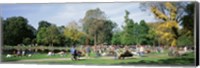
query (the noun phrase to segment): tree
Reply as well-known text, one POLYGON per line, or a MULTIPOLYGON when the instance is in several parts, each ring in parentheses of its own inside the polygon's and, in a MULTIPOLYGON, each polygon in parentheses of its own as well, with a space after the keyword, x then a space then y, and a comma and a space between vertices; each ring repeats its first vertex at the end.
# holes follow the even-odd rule
POLYGON ((52 44, 60 44, 60 37, 59 39, 60 35, 59 37, 60 33, 56 25, 53 25, 47 28, 47 34, 49 34, 45 37, 49 40, 46 41, 52 46, 54 45, 52 44))
POLYGON ((31 39, 29 38, 25 38, 24 40, 23 38, 23 43, 26 45, 31 44, 31 39))
POLYGON ((137 44, 148 44, 148 41, 150 40, 146 39, 149 37, 147 37, 149 32, 149 27, 144 20, 141 20, 139 25, 137 29, 138 29, 138 32, 139 34, 135 36, 139 39, 138 40, 137 44))
POLYGON ((3 27, 4 25, 3 29, 4 33, 3 31, 3 38, 4 44, 10 45, 14 45, 23 43, 23 40, 27 38, 31 38, 29 39, 33 40, 31 39, 35 38, 35 30, 36 32, 35 28, 34 28, 30 25, 28 24, 28 20, 26 18, 19 16, 17 17, 10 17, 3 21, 3 27))
POLYGON ((98 8, 96 9, 92 9, 87 11, 85 15, 85 16, 82 21, 83 21, 83 31, 87 34, 87 38, 88 40, 92 40, 92 37, 94 41, 94 45, 99 44, 106 43, 104 42, 109 43, 110 43, 112 30, 115 26, 115 24, 111 21, 106 19, 105 13, 98 8))
POLYGON ((179 46, 186 46, 193 45, 193 39, 195 39, 191 36, 192 35, 188 36, 185 34, 182 35, 178 38, 177 43, 179 46))
POLYGON ((49 39, 46 39, 47 33, 47 28, 43 27, 41 27, 40 30, 38 30, 36 38, 38 44, 48 44, 46 41, 49 39))
POLYGON ((193 3, 188 4, 186 7, 185 12, 188 13, 181 18, 182 23, 181 21, 181 26, 183 26, 183 27, 180 31, 181 36, 180 37, 179 39, 178 37, 178 45, 193 45, 194 43, 194 7, 195 3, 191 2, 193 3))
POLYGON ((47 33, 47 29, 50 25, 51 27, 51 23, 50 23, 46 21, 41 21, 37 24, 39 25, 37 32, 36 39, 36 41, 38 44, 49 44, 45 41, 49 40, 44 37, 48 35, 47 33), (47 43, 45 43, 45 42, 46 42, 47 43))
MULTIPOLYGON (((173 17, 175 20, 176 21, 179 23, 181 22, 181 18, 182 18, 185 12, 184 9, 187 9, 185 7, 187 6, 188 2, 141 2, 140 5, 141 10, 145 11, 149 11, 147 10, 154 8, 157 10, 158 10, 160 11, 155 11, 163 18, 158 18, 158 20, 166 20, 166 18, 170 16, 172 20, 173 17), (175 11, 173 13, 169 12, 169 10, 175 11)), ((157 17, 159 16, 154 15, 157 17)))
POLYGON ((121 43, 125 45, 131 45, 136 44, 138 45, 143 44, 147 44, 149 43, 148 40, 149 27, 144 20, 141 20, 138 24, 137 22, 133 22, 133 20, 129 18, 129 12, 127 11, 125 11, 126 15, 124 16, 125 20, 125 26, 124 24, 123 29, 121 37, 121 43))
MULTIPOLYGON (((64 46, 68 43, 66 43, 67 41, 64 35, 65 26, 59 26, 58 29, 60 34, 58 35, 59 37, 60 42, 60 46, 64 46)), ((68 39, 68 38, 67 37, 67 39, 68 39)))
POLYGON ((46 21, 43 20, 39 22, 39 25, 38 30, 40 30, 40 28, 44 27, 48 27, 51 26, 51 23, 50 23, 46 21))
POLYGON ((162 9, 159 10, 158 6, 151 6, 151 10, 155 17, 159 19, 163 20, 164 23, 163 23, 159 26, 158 27, 156 30, 156 33, 161 37, 159 38, 163 40, 171 43, 169 44, 173 46, 177 45, 177 40, 179 36, 178 29, 179 31, 178 27, 179 28, 178 24, 177 9, 178 9, 176 5, 175 7, 172 3, 168 2, 162 3, 163 7, 162 5, 162 9))
POLYGON ((67 26, 66 26, 64 30, 64 34, 65 38, 69 38, 71 41, 72 43, 73 41, 72 45, 77 44, 80 40, 80 39, 84 34, 84 33, 80 31, 79 27, 75 21, 70 22, 67 26))
POLYGON ((149 42, 147 43, 154 45, 155 46, 161 43, 158 42, 163 40, 159 39, 160 38, 158 34, 157 36, 156 29, 160 24, 161 24, 163 23, 155 22, 153 23, 148 23, 149 28, 148 35, 147 34, 148 40, 149 42))
POLYGON ((113 29, 117 27, 117 24, 116 23, 111 21, 112 20, 106 20, 104 23, 103 29, 99 31, 101 31, 100 34, 102 34, 98 37, 101 38, 101 42, 99 42, 99 43, 103 42, 107 44, 111 44, 111 42, 113 34, 113 29))
POLYGON ((39 25, 37 36, 36 41, 37 39, 37 43, 51 46, 54 46, 54 44, 58 45, 61 44, 61 38, 62 40, 61 36, 62 38, 60 31, 59 31, 57 26, 47 22, 47 21, 43 22, 40 22, 39 25), (45 25, 40 23, 47 23, 45 25), (47 24, 49 25, 46 25, 47 24))
POLYGON ((112 44, 117 45, 121 44, 121 37, 120 37, 122 33, 121 31, 117 31, 113 33, 112 40, 111 39, 112 44))
POLYGON ((134 29, 137 27, 137 23, 134 23, 132 19, 129 19, 128 14, 129 16, 129 12, 127 11, 125 11, 126 15, 124 16, 125 20, 125 26, 124 24, 123 29, 121 37, 121 43, 127 45, 129 45, 136 44, 136 40, 135 42, 136 38, 134 38, 136 34, 139 34, 136 32, 134 32, 138 29, 134 29))

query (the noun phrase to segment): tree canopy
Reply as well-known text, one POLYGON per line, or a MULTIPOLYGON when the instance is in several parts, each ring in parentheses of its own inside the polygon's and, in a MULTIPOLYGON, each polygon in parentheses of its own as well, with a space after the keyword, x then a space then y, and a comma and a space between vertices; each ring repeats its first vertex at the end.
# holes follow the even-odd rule
POLYGON ((36 30, 37 29, 35 29, 30 25, 28 24, 28 20, 26 18, 19 16, 17 17, 10 17, 5 20, 3 20, 3 32, 4 30, 3 34, 3 38, 4 44, 12 45, 21 44, 22 44, 24 39, 27 38, 29 38, 31 40, 34 38, 36 33, 35 34, 36 30))
POLYGON ((114 45, 169 45, 173 46, 180 45, 180 46, 193 45, 194 43, 194 7, 195 5, 192 1, 191 3, 185 2, 160 2, 162 3, 154 2, 148 2, 142 3, 144 2, 140 3, 140 5, 141 9, 150 11, 154 16, 156 20, 156 22, 151 23, 144 20, 136 21, 130 17, 129 16, 132 11, 129 11, 125 10, 124 21, 122 27, 123 28, 117 28, 118 24, 107 17, 104 11, 103 11, 99 8, 94 9, 90 9, 85 12, 85 16, 78 22, 74 21, 73 20, 66 25, 64 25, 58 26, 47 21, 43 20, 39 21, 38 24, 38 28, 36 29, 31 25, 30 25, 28 20, 24 17, 20 16, 15 16, 6 18, 5 20, 1 17, 3 28, 3 42, 5 45, 9 45, 26 44, 24 45, 36 44, 44 46, 44 45, 49 46, 62 46, 69 45, 67 46, 76 45, 97 45, 101 44, 114 45))

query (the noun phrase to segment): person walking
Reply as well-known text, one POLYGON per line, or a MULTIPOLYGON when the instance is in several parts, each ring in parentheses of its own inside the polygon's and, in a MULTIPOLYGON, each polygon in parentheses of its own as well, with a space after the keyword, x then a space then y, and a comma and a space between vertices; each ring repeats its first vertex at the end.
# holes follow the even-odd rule
POLYGON ((70 50, 70 52, 72 56, 72 60, 77 60, 77 52, 75 48, 75 46, 72 46, 70 50))

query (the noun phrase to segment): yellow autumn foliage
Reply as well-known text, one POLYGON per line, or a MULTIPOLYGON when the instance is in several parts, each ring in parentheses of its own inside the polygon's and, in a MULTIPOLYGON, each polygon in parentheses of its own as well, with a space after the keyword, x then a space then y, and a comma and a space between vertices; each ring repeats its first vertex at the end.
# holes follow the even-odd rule
POLYGON ((175 35, 172 29, 173 28, 174 28, 178 29, 179 27, 179 26, 176 20, 176 16, 177 12, 176 14, 177 9, 174 5, 169 2, 167 2, 164 4, 170 14, 168 15, 167 15, 163 13, 155 7, 152 7, 151 10, 157 18, 164 20, 164 22, 163 22, 156 27, 155 30, 155 31, 158 36, 160 40, 160 41, 164 41, 170 43, 171 46, 176 46, 177 42, 177 38, 176 40, 175 35))
POLYGON ((77 24, 73 22, 69 24, 64 30, 64 36, 69 38, 74 41, 78 41, 81 37, 82 35, 83 37, 84 33, 79 31, 78 28, 77 24))
POLYGON ((156 16, 156 17, 160 19, 164 19, 167 20, 169 18, 167 16, 160 11, 155 7, 152 7, 151 10, 156 16))

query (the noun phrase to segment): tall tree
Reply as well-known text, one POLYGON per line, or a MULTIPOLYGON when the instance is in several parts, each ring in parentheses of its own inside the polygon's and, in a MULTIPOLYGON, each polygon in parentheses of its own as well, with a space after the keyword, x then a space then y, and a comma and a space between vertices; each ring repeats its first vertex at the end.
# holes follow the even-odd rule
POLYGON ((43 20, 41 21, 40 21, 38 25, 39 25, 38 30, 41 30, 39 29, 43 27, 47 27, 51 26, 51 23, 48 22, 43 20))
POLYGON ((37 36, 36 41, 37 39, 37 43, 51 46, 54 46, 55 43, 57 45, 61 43, 62 36, 60 31, 59 31, 57 26, 50 23, 46 21, 44 22, 40 22, 39 25, 37 36), (41 23, 45 23, 46 24, 41 24, 41 23))
POLYGON ((48 35, 47 34, 46 39, 48 39, 47 42, 49 45, 54 46, 54 44, 60 44, 60 33, 56 25, 52 25, 46 29, 48 30, 46 31, 48 35))
POLYGON ((73 42, 72 45, 77 44, 80 40, 80 39, 84 34, 85 33, 81 32, 79 27, 75 21, 70 22, 67 26, 66 26, 64 30, 64 34, 65 38, 69 38, 71 41, 69 42, 73 42))
POLYGON ((4 40, 3 39, 4 43, 5 44, 10 45, 14 45, 23 43, 23 41, 26 37, 27 38, 33 39, 35 36, 34 37, 35 33, 34 35, 35 30, 32 26, 28 24, 28 20, 26 18, 19 16, 17 17, 10 17, 3 21, 3 32, 4 30, 3 34, 4 40))
POLYGON ((117 24, 113 22, 110 20, 106 20, 104 23, 103 29, 100 30, 100 34, 98 38, 102 41, 99 41, 99 43, 103 42, 107 44, 111 44, 111 42, 113 34, 113 29, 117 27, 117 24))
POLYGON ((125 26, 124 24, 123 29, 121 37, 121 43, 124 44, 129 45, 136 44, 135 40, 137 39, 135 38, 134 38, 136 34, 139 34, 136 32, 134 32, 134 30, 138 30, 133 28, 137 27, 137 23, 134 23, 132 19, 129 19, 129 12, 127 11, 125 11, 126 15, 124 16, 125 20, 125 26))
POLYGON ((88 39, 93 40, 91 39, 92 37, 94 41, 94 45, 102 43, 110 43, 110 41, 108 42, 105 41, 111 40, 111 33, 109 33, 113 31, 112 30, 115 26, 115 24, 111 21, 106 19, 105 13, 98 8, 96 9, 92 9, 87 11, 84 18, 83 19, 83 29, 85 33, 89 36, 88 39))
POLYGON ((124 16, 125 20, 125 26, 124 24, 123 29, 121 37, 121 43, 127 45, 131 45, 136 44, 140 45, 141 44, 148 44, 147 40, 148 42, 148 37, 149 27, 144 20, 141 20, 138 24, 137 22, 133 22, 133 20, 129 18, 129 12, 127 11, 125 11, 126 15, 124 16))
POLYGON ((112 38, 111 43, 115 45, 120 45, 121 43, 121 37, 120 36, 122 35, 122 31, 118 31, 120 30, 116 31, 113 33, 113 34, 112 38))
POLYGON ((154 46, 160 44, 159 41, 163 41, 162 40, 158 38, 160 38, 158 34, 157 36, 156 29, 160 24, 163 24, 161 23, 153 22, 155 23, 148 23, 149 28, 150 28, 148 32, 148 35, 147 36, 149 40, 148 39, 149 42, 147 43, 154 45, 154 46))
POLYGON ((184 15, 181 19, 182 23, 181 21, 181 26, 183 26, 183 27, 180 32, 181 35, 179 39, 178 37, 178 44, 181 45, 193 45, 194 43, 194 13, 195 3, 193 2, 187 5, 185 10, 186 14, 187 15, 184 15))
POLYGON ((139 29, 137 30, 139 34, 135 36, 139 39, 138 40, 137 44, 148 44, 147 40, 148 41, 147 37, 148 39, 149 27, 144 20, 141 20, 138 26, 139 27, 135 29, 139 29))
POLYGON ((52 24, 48 22, 43 20, 44 21, 40 21, 38 24, 39 26, 37 31, 36 40, 37 43, 40 44, 47 44, 47 42, 45 43, 45 41, 49 40, 44 38, 46 37, 44 36, 49 35, 45 32, 47 32, 47 28, 52 25, 52 24))
POLYGON ((178 24, 179 20, 180 17, 178 12, 181 12, 177 10, 179 9, 177 3, 163 2, 165 3, 158 3, 161 5, 151 5, 151 10, 155 17, 158 19, 162 20, 164 23, 159 26, 158 27, 156 31, 156 32, 160 37, 162 39, 166 39, 164 40, 170 42, 170 45, 177 45, 177 40, 179 36, 180 36, 178 32, 179 28, 178 24))
MULTIPOLYGON (((179 24, 181 22, 181 18, 185 15, 185 13, 184 9, 186 9, 186 7, 189 2, 169 2, 171 3, 167 2, 169 3, 163 2, 141 2, 140 5, 141 10, 145 11, 149 11, 147 10, 154 8, 157 10, 160 10, 155 12, 159 13, 160 16, 162 16, 162 18, 156 18, 159 20, 165 20, 163 21, 168 20, 166 18, 170 19, 169 18, 169 17, 174 18, 179 24), (173 13, 169 12, 169 10, 173 10, 174 12, 173 13), (172 17, 170 16, 174 16, 172 17)), ((159 16, 154 15, 157 17, 159 16)))

